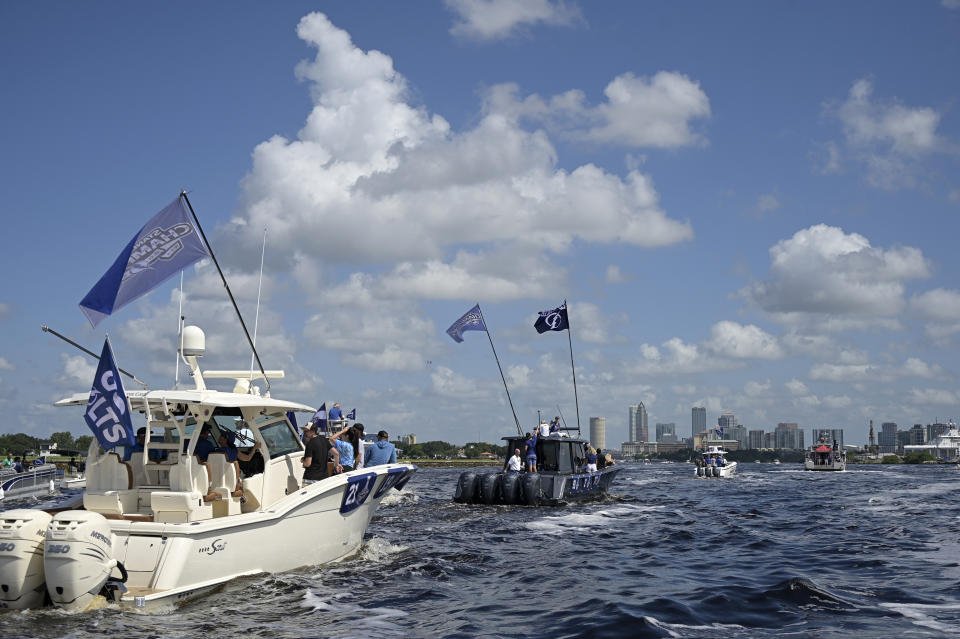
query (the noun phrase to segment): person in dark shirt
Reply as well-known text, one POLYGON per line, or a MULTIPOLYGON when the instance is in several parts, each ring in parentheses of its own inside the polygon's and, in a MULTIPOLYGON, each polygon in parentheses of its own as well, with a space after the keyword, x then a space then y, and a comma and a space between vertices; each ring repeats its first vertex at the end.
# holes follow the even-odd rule
POLYGON ((537 468, 537 458, 536 451, 537 437, 528 432, 526 433, 525 448, 525 453, 528 472, 536 472, 537 468))
MULTIPOLYGON (((200 438, 197 442, 194 453, 201 462, 206 462, 210 452, 213 452, 216 448, 215 444, 210 440, 211 428, 210 424, 204 423, 200 430, 200 438)), ((184 439, 183 452, 188 450, 190 439, 184 439)))
POLYGON ((336 448, 332 447, 329 439, 320 436, 314 424, 309 429, 305 429, 306 448, 302 460, 302 464, 304 468, 303 484, 308 485, 328 477, 327 456, 332 452, 334 458, 335 472, 343 472, 340 463, 339 454, 336 448))
POLYGON ((133 452, 144 452, 144 447, 146 432, 146 428, 141 426, 136 433, 135 442, 132 446, 126 448, 122 461, 126 462, 130 460, 133 452))

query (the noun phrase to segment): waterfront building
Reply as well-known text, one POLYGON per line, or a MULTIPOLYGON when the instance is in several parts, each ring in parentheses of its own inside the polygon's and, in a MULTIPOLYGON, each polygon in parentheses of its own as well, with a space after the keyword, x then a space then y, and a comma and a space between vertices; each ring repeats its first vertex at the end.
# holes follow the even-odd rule
POLYGON ((821 440, 821 436, 832 445, 833 442, 836 442, 838 447, 842 450, 844 446, 843 429, 833 429, 821 428, 819 429, 812 429, 811 442, 811 446, 816 446, 821 440))
POLYGON ((780 449, 804 449, 804 442, 803 431, 799 428, 797 423, 778 423, 775 432, 775 448, 780 449))
POLYGON ((960 462, 960 432, 954 424, 951 422, 945 425, 948 428, 935 439, 926 444, 912 445, 908 445, 904 447, 904 451, 908 454, 912 452, 927 453, 931 455, 939 461, 950 462, 960 462))
POLYGON ((763 435, 763 444, 762 448, 769 449, 776 449, 776 431, 771 432, 765 432, 763 435))
POLYGON ((417 436, 414 434, 408 434, 406 435, 402 435, 398 436, 398 440, 404 445, 415 445, 417 442, 417 436))
POLYGON ((696 435, 706 430, 706 411, 705 407, 694 407, 690 410, 692 411, 691 422, 691 438, 696 435))
POLYGON ((605 417, 590 417, 589 422, 590 437, 589 441, 595 448, 606 449, 605 434, 606 428, 605 417))
POLYGON ((744 450, 749 447, 747 428, 741 425, 737 424, 723 432, 726 438, 738 441, 738 450, 744 450))
POLYGON ((904 445, 917 445, 926 443, 926 428, 921 424, 916 424, 907 432, 908 434, 907 441, 904 442, 904 445))
POLYGON ((648 425, 648 418, 646 409, 642 401, 635 405, 629 406, 629 437, 631 442, 645 442, 649 440, 648 425))
POLYGON ((937 422, 926 426, 926 435, 925 442, 933 442, 942 435, 946 433, 949 429, 947 424, 937 422))
POLYGON ((675 423, 656 423, 656 442, 677 442, 675 423))
POLYGON ((764 430, 748 430, 748 449, 759 449, 764 447, 764 430))
POLYGON ((898 428, 896 422, 886 422, 881 425, 881 430, 878 437, 879 452, 889 454, 897 453, 897 434, 898 428))
POLYGON ((735 417, 733 413, 727 412, 723 412, 718 419, 718 428, 719 428, 726 433, 726 431, 738 425, 735 417))

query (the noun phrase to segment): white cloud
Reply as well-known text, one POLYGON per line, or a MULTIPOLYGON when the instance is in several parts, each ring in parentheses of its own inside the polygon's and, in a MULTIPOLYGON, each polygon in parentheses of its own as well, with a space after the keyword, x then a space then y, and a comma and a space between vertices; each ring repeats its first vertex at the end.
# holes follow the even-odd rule
POLYGON ((487 396, 487 391, 473 379, 467 377, 455 372, 449 368, 442 366, 438 366, 433 371, 431 375, 432 388, 434 392, 446 397, 465 399, 466 398, 481 398, 487 396))
POLYGON ((764 396, 768 394, 772 388, 772 384, 769 379, 764 382, 748 381, 744 387, 744 392, 747 397, 755 398, 764 396))
POLYGON ((680 73, 661 71, 650 77, 638 77, 629 72, 618 76, 603 89, 607 101, 593 106, 586 103, 586 94, 576 89, 547 98, 534 94, 521 99, 517 85, 503 84, 492 87, 487 96, 488 111, 508 114, 512 117, 539 122, 565 138, 617 146, 667 148, 706 144, 705 138, 690 127, 694 120, 710 118, 710 101, 697 82, 680 73))
POLYGON ((960 322, 960 291, 949 289, 938 288, 910 297, 910 309, 921 318, 947 323, 960 322))
POLYGON ((939 378, 945 376, 945 371, 938 365, 930 365, 917 358, 908 358, 900 369, 900 374, 906 377, 939 378))
POLYGON ((848 408, 854 403, 850 397, 844 395, 842 396, 828 396, 823 399, 823 403, 832 409, 843 409, 848 408))
POLYGON ((723 321, 715 323, 711 330, 711 337, 704 345, 710 350, 722 356, 734 358, 779 359, 784 356, 784 352, 774 336, 753 325, 742 325, 729 321, 723 321))
POLYGON ((6 358, 0 356, 0 370, 4 370, 11 371, 15 370, 15 366, 9 362, 6 358))
POLYGON ((878 378, 878 372, 876 368, 868 364, 850 365, 843 365, 823 363, 812 365, 809 375, 812 380, 839 382, 869 381, 878 378))
POLYGON ((866 238, 856 233, 847 234, 840 228, 819 224, 797 232, 789 239, 780 241, 770 249, 771 263, 769 280, 755 283, 740 293, 771 313, 820 313, 834 315, 890 316, 899 313, 904 305, 904 281, 929 277, 929 265, 919 249, 908 247, 897 247, 886 250, 872 247, 866 238))
POLYGON ((244 200, 232 225, 222 230, 243 246, 259 248, 263 226, 270 226, 270 243, 290 247, 284 257, 301 285, 317 291, 335 264, 398 264, 366 285, 371 296, 401 290, 412 299, 462 299, 480 294, 496 300, 553 294, 563 285, 566 272, 552 263, 549 252, 566 252, 575 240, 591 243, 624 243, 645 247, 666 246, 692 238, 691 224, 670 219, 658 205, 659 197, 650 178, 634 170, 623 179, 588 163, 570 171, 559 169, 556 151, 544 131, 529 132, 520 127, 519 114, 506 112, 489 99, 475 127, 457 134, 442 117, 410 104, 406 79, 393 68, 392 58, 378 51, 361 51, 321 13, 302 18, 297 33, 318 51, 315 58, 298 64, 297 75, 309 82, 314 105, 295 141, 275 136, 254 148, 252 170, 243 181, 244 200))
POLYGON ((915 388, 910 390, 909 396, 912 402, 918 406, 926 406, 931 404, 942 405, 949 405, 954 406, 960 403, 960 398, 955 392, 941 389, 919 389, 915 388))
POLYGON ((0 318, 5 318, 9 316, 11 311, 11 307, 9 304, 0 302, 0 318))
MULTIPOLYGON (((846 154, 865 168, 868 183, 877 188, 891 190, 916 187, 919 182, 920 169, 917 163, 922 156, 942 149, 946 146, 936 132, 941 116, 936 110, 926 107, 907 107, 894 100, 874 99, 872 80, 864 78, 854 82, 845 101, 838 105, 832 104, 826 106, 826 112, 840 120, 843 129, 846 154)), ((830 163, 838 162, 838 153, 830 156, 830 163)))
POLYGON ((89 386, 96 372, 96 366, 95 361, 88 357, 79 355, 71 356, 61 354, 60 358, 63 369, 64 377, 61 381, 67 384, 77 384, 89 386))
POLYGON ((800 396, 809 394, 809 391, 805 384, 801 381, 796 379, 792 379, 784 384, 785 386, 790 393, 795 396, 800 396))
POLYGON ((941 5, 948 9, 956 9, 960 8, 960 0, 941 0, 941 5))
POLYGON ((458 20, 450 30, 451 35, 475 40, 487 41, 507 38, 515 34, 522 28, 543 24, 553 26, 567 26, 581 19, 579 8, 574 4, 568 4, 561 0, 444 0, 447 7, 458 15, 458 20))
POLYGON ((623 283, 631 280, 634 276, 623 273, 620 267, 616 265, 608 265, 606 269, 605 278, 605 283, 623 283))

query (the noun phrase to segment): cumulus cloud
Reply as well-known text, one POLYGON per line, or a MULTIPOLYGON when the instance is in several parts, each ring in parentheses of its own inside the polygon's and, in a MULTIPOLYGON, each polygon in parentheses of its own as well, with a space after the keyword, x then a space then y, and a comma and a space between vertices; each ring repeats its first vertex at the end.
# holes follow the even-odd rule
POLYGON ((904 281, 929 277, 929 265, 920 250, 910 247, 895 247, 887 250, 872 247, 866 237, 855 233, 847 234, 840 228, 819 224, 797 232, 790 238, 779 242, 770 249, 771 262, 770 279, 756 283, 742 290, 741 294, 770 313, 785 313, 867 316, 872 323, 872 316, 888 316, 898 314, 904 306, 904 281))
POLYGON ((925 406, 933 404, 940 405, 955 405, 960 402, 960 398, 955 392, 942 389, 919 389, 915 388, 910 390, 909 395, 910 400, 917 406, 925 406))
POLYGON ((933 339, 941 339, 960 332, 960 292, 955 290, 938 288, 910 297, 910 309, 913 314, 920 318, 928 321, 924 329, 926 334, 933 339))
POLYGON ((11 371, 15 370, 15 366, 9 362, 6 358, 0 356, 0 370, 4 370, 11 371))
POLYGON ((661 71, 650 77, 639 77, 629 72, 616 77, 604 89, 605 101, 594 106, 588 104, 586 95, 581 90, 573 90, 547 98, 535 94, 521 98, 517 85, 503 84, 492 87, 487 94, 486 110, 536 122, 564 137, 576 140, 630 147, 671 148, 706 144, 706 139, 692 127, 693 121, 710 117, 711 111, 708 97, 696 81, 681 73, 661 71))
POLYGON ((746 358, 757 359, 779 359, 784 356, 784 352, 774 336, 753 325, 744 326, 730 321, 721 321, 712 326, 710 339, 705 343, 708 349, 722 356, 742 359, 746 358))
POLYGON ((801 381, 794 378, 784 384, 785 386, 790 393, 795 396, 801 396, 809 393, 807 386, 801 381))
POLYGON ((633 276, 623 273, 620 267, 616 265, 608 265, 605 274, 605 283, 622 283, 632 280, 633 276))
MULTIPOLYGON (((877 188, 892 190, 917 187, 919 170, 918 160, 923 156, 944 149, 944 141, 937 133, 941 115, 930 107, 908 107, 895 100, 874 99, 872 80, 864 78, 854 82, 846 99, 841 104, 832 103, 825 106, 826 113, 838 119, 842 125, 844 137, 843 154, 864 167, 868 183, 877 188)), ((831 156, 831 163, 840 162, 836 156, 831 156)))
POLYGON ((450 30, 452 35, 478 41, 488 41, 508 38, 524 28, 542 24, 550 26, 568 26, 582 19, 579 9, 575 4, 568 4, 561 0, 445 0, 446 6, 458 15, 458 20, 450 30))

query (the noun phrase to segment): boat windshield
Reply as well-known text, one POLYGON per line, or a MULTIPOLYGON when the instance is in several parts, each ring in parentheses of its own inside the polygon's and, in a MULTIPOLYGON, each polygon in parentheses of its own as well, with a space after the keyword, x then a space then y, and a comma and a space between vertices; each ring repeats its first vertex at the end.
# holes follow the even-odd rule
POLYGON ((255 422, 263 439, 269 448, 271 459, 301 451, 303 446, 284 415, 262 417, 255 422))

